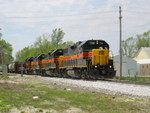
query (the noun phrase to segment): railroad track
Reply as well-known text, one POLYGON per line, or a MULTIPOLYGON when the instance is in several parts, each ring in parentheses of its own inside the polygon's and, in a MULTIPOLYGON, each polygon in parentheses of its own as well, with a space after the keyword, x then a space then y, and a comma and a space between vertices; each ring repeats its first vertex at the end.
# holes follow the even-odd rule
POLYGON ((133 81, 121 80, 117 80, 112 79, 108 80, 105 81, 107 81, 119 83, 129 84, 142 85, 150 86, 150 82, 145 82, 133 81))
MULTIPOLYGON (((68 79, 79 80, 92 81, 105 81, 117 83, 131 84, 139 85, 143 85, 150 86, 150 82, 146 82, 132 81, 122 80, 108 79, 94 80, 88 79, 84 79, 70 78, 65 78, 63 79, 68 79)), ((46 77, 51 77, 49 76, 45 76, 46 77)), ((55 77, 58 78, 60 77, 55 77)), ((0 74, 2 74, 1 72, 0 74)), ((35 76, 34 74, 33 76, 35 76)), ((38 76, 40 76, 39 74, 38 76)), ((53 78, 55 78, 54 76, 53 78)), ((13 73, 13 75, 14 75, 14 74, 13 73)), ((31 76, 32 76, 32 75, 31 74, 31 76)), ((41 75, 41 77, 42 77, 42 76, 41 75)), ((43 77, 44 77, 44 76, 43 76, 43 77)))

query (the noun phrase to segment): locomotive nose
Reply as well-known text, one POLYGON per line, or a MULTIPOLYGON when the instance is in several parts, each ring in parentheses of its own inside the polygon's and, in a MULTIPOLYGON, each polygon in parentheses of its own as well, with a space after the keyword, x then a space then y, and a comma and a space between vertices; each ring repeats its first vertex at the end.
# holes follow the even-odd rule
POLYGON ((100 65, 101 66, 109 64, 108 63, 109 58, 109 54, 108 50, 104 49, 93 49, 92 52, 92 65, 100 65))

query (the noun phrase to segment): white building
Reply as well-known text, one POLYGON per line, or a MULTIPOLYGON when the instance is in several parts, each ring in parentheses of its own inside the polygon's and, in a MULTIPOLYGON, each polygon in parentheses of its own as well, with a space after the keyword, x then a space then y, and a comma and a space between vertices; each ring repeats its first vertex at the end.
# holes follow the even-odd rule
MULTIPOLYGON (((127 76, 132 75, 132 76, 137 75, 137 62, 134 60, 130 58, 123 56, 122 59, 122 74, 123 76, 127 76)), ((114 56, 114 67, 116 71, 116 76, 119 76, 120 74, 120 56, 118 55, 116 56, 114 56)))

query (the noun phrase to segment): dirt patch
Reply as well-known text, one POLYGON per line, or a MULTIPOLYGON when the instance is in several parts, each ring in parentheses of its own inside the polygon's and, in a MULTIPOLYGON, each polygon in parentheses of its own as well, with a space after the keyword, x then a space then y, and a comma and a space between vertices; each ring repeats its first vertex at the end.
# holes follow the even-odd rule
POLYGON ((10 83, 8 84, 13 83, 18 84, 18 82, 16 82, 9 80, 0 80, 0 83, 10 83))
POLYGON ((44 105, 42 104, 47 105, 45 104, 49 105, 51 105, 55 104, 49 101, 45 100, 39 104, 44 105))
POLYGON ((16 108, 12 108, 9 113, 59 113, 59 112, 53 109, 48 109, 50 110, 45 109, 35 108, 31 106, 32 107, 21 107, 20 109, 16 108))
POLYGON ((9 112, 10 113, 85 113, 87 112, 83 112, 80 108, 72 107, 69 108, 69 109, 59 112, 61 111, 57 111, 53 109, 45 109, 35 108, 31 106, 29 107, 21 107, 20 109, 16 108, 12 108, 9 112))
POLYGON ((63 112, 64 113, 86 113, 81 110, 81 109, 74 107, 72 107, 68 109, 63 112))

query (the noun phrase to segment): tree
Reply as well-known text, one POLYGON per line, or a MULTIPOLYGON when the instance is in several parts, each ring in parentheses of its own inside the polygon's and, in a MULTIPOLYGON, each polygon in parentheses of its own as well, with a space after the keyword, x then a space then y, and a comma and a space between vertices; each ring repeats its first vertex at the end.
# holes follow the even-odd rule
POLYGON ((142 46, 143 47, 150 47, 150 31, 146 31, 148 32, 145 32, 142 34, 135 35, 137 36, 135 38, 131 37, 130 37, 127 39, 122 41, 123 56, 124 55, 128 57, 132 57, 131 58, 135 57, 135 56, 142 46))
POLYGON ((25 61, 26 58, 27 60, 27 58, 36 56, 40 54, 44 54, 47 53, 52 50, 57 49, 62 49, 69 45, 71 45, 74 43, 71 41, 63 42, 63 38, 65 33, 60 28, 58 29, 54 29, 52 32, 52 34, 46 33, 45 33, 41 36, 39 36, 35 42, 34 43, 34 44, 24 48, 16 53, 16 61, 25 61))
POLYGON ((138 51, 141 47, 150 47, 150 29, 149 31, 145 32, 141 35, 137 35, 137 40, 136 47, 138 51))
POLYGON ((7 64, 13 61, 12 52, 13 48, 12 50, 12 45, 4 40, 2 39, 0 39, 0 64, 7 64))
POLYGON ((62 32, 64 31, 59 28, 57 30, 57 28, 53 30, 51 36, 51 42, 53 46, 58 47, 59 44, 62 44, 62 41, 65 34, 66 33, 62 32))
POLYGON ((132 37, 129 37, 127 40, 123 40, 122 43, 123 55, 129 57, 133 58, 136 52, 135 45, 136 43, 136 39, 132 37))

